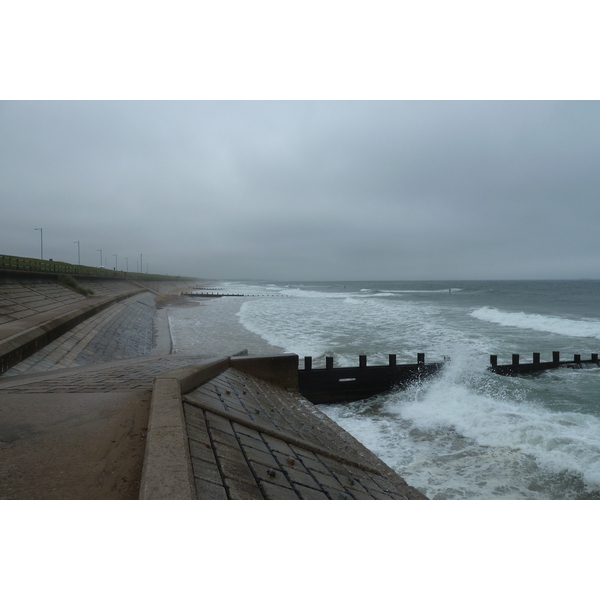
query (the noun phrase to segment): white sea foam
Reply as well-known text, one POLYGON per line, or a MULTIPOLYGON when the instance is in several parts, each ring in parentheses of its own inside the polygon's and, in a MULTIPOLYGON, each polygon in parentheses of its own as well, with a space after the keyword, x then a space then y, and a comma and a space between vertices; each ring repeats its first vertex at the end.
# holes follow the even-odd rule
POLYGON ((363 293, 376 295, 385 294, 448 294, 449 292, 458 292, 462 291, 461 288, 448 288, 429 290, 431 289, 378 289, 364 288, 360 290, 363 293))
POLYGON ((283 295, 301 298, 311 298, 320 299, 333 298, 338 299, 350 296, 355 296, 359 294, 356 292, 328 292, 309 289, 304 289, 291 287, 284 290, 283 295))
POLYGON ((490 448, 504 453, 517 452, 534 458, 540 467, 559 473, 567 471, 579 475, 587 486, 598 488, 600 484, 600 419, 594 415, 568 412, 555 412, 524 397, 522 388, 490 391, 479 386, 475 387, 455 377, 450 368, 442 378, 420 388, 414 399, 389 404, 388 409, 418 428, 430 431, 450 430, 477 443, 488 454, 490 448))
POLYGON ((577 320, 520 312, 508 312, 489 307, 482 307, 471 312, 471 316, 481 320, 506 326, 551 333, 573 337, 587 337, 600 339, 600 321, 587 319, 577 320))
POLYGON ((498 378, 485 372, 485 363, 466 352, 456 356, 437 378, 359 405, 325 406, 323 410, 414 485, 432 498, 524 498, 573 497, 572 480, 578 477, 588 492, 600 491, 600 419, 593 415, 574 412, 555 412, 529 398, 517 380, 498 378), (383 401, 383 406, 375 411, 368 407, 383 401))
POLYGON ((290 299, 260 298, 244 303, 238 314, 242 325, 271 344, 300 355, 318 357, 325 355, 334 356, 335 364, 342 366, 355 365, 359 354, 369 355, 369 364, 387 363, 387 353, 396 354, 399 361, 414 362, 417 352, 425 352, 430 360, 440 360, 443 355, 451 354, 455 345, 470 345, 484 356, 487 343, 462 331, 459 323, 454 326, 449 326, 446 318, 440 317, 438 308, 431 304, 402 301, 389 302, 384 299, 321 292, 316 295, 297 295, 290 299))
POLYGON ((422 289, 400 290, 380 290, 384 292, 396 294, 448 294, 450 290, 451 293, 463 291, 461 288, 444 288, 442 289, 428 290, 422 289))

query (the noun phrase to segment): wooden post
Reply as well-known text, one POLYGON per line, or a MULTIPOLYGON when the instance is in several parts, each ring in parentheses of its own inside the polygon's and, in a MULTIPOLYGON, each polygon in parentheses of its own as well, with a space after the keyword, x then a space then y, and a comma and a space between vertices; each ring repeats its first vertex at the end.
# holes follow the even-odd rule
POLYGON ((389 354, 389 366, 392 367, 396 366, 396 355, 394 354, 389 354))
POLYGON ((552 356, 553 354, 553 363, 557 366, 558 366, 560 359, 560 352, 556 351, 553 351, 552 356))
POLYGON ((580 363, 581 361, 581 355, 579 354, 575 354, 574 357, 574 362, 576 363, 580 363))
POLYGON ((326 357, 326 369, 333 369, 333 357, 326 357))
POLYGON ((515 366, 519 366, 520 356, 519 354, 513 354, 512 357, 512 365, 515 366))
POLYGON ((598 354, 596 353, 591 355, 591 360, 594 362, 598 362, 598 354))
POLYGON ((367 356, 365 355, 359 355, 359 367, 361 368, 365 368, 367 365, 367 356))
POLYGON ((305 356, 304 359, 305 370, 311 370, 312 368, 312 357, 310 356, 305 356))
POLYGON ((497 355, 490 355, 490 363, 493 369, 497 367, 498 358, 497 355))
POLYGON ((535 364, 539 364, 540 362, 540 353, 534 352, 533 355, 533 363, 535 364))
POLYGON ((420 365, 424 365, 425 361, 425 354, 423 353, 418 353, 417 358, 417 363, 420 365))

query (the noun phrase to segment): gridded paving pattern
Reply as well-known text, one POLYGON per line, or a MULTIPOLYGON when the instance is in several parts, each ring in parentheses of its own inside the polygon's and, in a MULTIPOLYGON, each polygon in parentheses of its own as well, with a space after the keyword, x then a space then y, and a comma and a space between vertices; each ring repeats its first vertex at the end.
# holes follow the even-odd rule
POLYGON ((91 288, 96 295, 111 295, 130 291, 134 291, 142 289, 146 289, 154 293, 160 293, 171 290, 175 284, 171 282, 140 280, 135 282, 122 279, 116 279, 112 281, 109 279, 97 280, 99 279, 89 279, 81 278, 79 281, 86 287, 91 288))
POLYGON ((195 364, 205 359, 205 356, 196 356, 170 355, 159 357, 142 357, 98 365, 53 371, 46 373, 26 374, 15 377, 0 377, 0 389, 12 393, 36 394, 108 392, 128 390, 152 391, 154 378, 165 372, 182 367, 195 364))
POLYGON ((279 387, 249 376, 234 369, 229 369, 183 397, 190 452, 198 499, 418 499, 425 498, 365 448, 298 394, 288 392, 279 387))
POLYGON ((67 305, 76 302, 81 301, 84 297, 80 294, 68 288, 56 283, 42 282, 31 282, 23 283, 4 280, 0 282, 0 324, 10 322, 67 305))
POLYGON ((80 279, 81 284, 85 287, 92 289, 95 295, 111 295, 131 291, 139 290, 140 288, 131 282, 118 279, 114 281, 107 280, 87 279, 80 279))
POLYGON ((152 294, 146 292, 116 303, 78 325, 49 344, 42 349, 5 372, 2 377, 84 365, 150 354, 152 350, 154 317, 156 310, 152 294))

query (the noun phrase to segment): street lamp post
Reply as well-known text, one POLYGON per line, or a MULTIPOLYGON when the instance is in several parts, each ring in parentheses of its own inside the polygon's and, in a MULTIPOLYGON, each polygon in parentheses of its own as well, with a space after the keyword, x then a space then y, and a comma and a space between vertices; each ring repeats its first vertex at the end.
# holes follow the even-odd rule
POLYGON ((43 230, 40 226, 40 228, 35 228, 35 230, 39 230, 40 231, 41 241, 41 260, 43 260, 43 230))
POLYGON ((102 258, 102 250, 100 249, 96 251, 100 252, 100 267, 104 266, 103 265, 102 258))
POLYGON ((79 266, 81 264, 80 259, 80 242, 78 241, 73 242, 76 243, 78 246, 78 262, 79 266))
POLYGON ((126 265, 126 272, 129 272, 128 265, 128 257, 125 257, 126 265))
POLYGON ((113 255, 115 258, 115 270, 117 270, 117 254, 113 254, 113 255))

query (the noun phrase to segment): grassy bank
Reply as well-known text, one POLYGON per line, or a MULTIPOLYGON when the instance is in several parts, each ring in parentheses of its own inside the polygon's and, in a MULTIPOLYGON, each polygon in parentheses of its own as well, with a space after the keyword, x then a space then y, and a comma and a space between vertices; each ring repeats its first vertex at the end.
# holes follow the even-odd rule
POLYGON ((80 265, 75 265, 63 262, 50 260, 45 260, 7 255, 0 255, 0 271, 15 272, 26 272, 34 274, 61 274, 73 276, 77 276, 123 279, 142 280, 170 280, 174 281, 181 280, 195 280, 195 277, 165 275, 155 274, 119 271, 103 268, 80 265))

